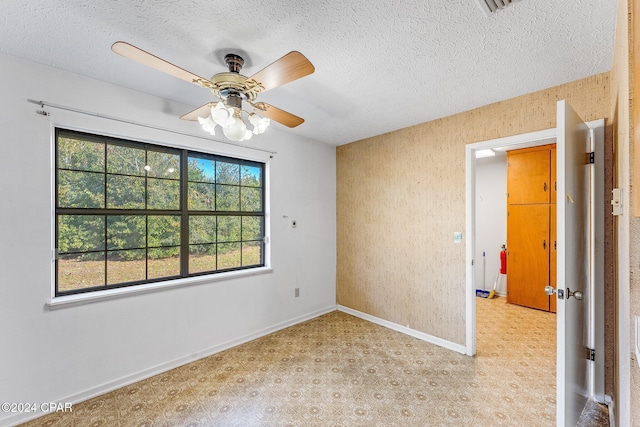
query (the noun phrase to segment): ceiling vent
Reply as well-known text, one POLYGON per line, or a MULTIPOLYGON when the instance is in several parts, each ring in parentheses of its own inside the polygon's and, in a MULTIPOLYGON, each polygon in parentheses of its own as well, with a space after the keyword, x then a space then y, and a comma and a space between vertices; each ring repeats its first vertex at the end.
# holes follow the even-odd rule
POLYGON ((491 14, 496 12, 501 9, 502 9, 519 0, 477 0, 477 1, 481 8, 487 15, 491 15, 491 14))

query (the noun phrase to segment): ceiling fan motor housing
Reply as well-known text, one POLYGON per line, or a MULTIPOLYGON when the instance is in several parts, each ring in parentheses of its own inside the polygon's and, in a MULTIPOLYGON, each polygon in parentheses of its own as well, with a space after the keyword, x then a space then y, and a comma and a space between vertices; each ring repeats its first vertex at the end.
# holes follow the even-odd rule
POLYGON ((240 56, 236 54, 231 53, 226 55, 225 56, 225 61, 228 66, 229 72, 238 73, 239 73, 242 68, 244 64, 244 59, 240 56))

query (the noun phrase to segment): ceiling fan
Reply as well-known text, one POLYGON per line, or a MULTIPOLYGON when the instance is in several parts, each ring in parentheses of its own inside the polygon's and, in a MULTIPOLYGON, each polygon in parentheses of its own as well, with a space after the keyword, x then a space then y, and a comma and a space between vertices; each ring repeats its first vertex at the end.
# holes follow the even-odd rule
POLYGON ((227 54, 224 59, 228 67, 228 72, 220 72, 207 79, 192 73, 126 42, 118 41, 110 48, 116 53, 170 75, 208 89, 221 101, 208 103, 180 117, 185 120, 198 120, 204 129, 215 136, 214 127, 221 126, 226 137, 235 141, 247 140, 254 134, 264 133, 271 119, 292 129, 305 121, 301 118, 264 102, 255 101, 259 94, 314 73, 315 69, 311 62, 299 52, 292 51, 248 78, 239 73, 245 61, 240 55, 233 53, 227 54), (241 113, 246 113, 253 130, 248 130, 241 113), (242 109, 243 101, 252 106, 254 112, 248 112, 242 109))

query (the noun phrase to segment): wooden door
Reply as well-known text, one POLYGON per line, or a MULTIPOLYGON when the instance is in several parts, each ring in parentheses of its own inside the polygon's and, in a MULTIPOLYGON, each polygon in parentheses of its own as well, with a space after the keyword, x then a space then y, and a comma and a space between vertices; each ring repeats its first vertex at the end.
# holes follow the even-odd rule
POLYGON ((540 204, 536 205, 508 205, 507 223, 508 233, 507 239, 508 257, 508 285, 507 302, 548 311, 549 307, 549 298, 544 292, 544 288, 549 282, 549 257, 550 253, 549 230, 549 218, 550 210, 548 204, 540 204))
MULTIPOLYGON (((549 284, 554 288, 556 288, 557 280, 557 256, 556 219, 556 203, 550 205, 550 228, 549 232, 550 240, 550 258, 549 262, 550 266, 549 284)), ((554 295, 550 297, 550 311, 556 313, 556 299, 554 295)))
POLYGON ((551 190, 550 179, 550 151, 548 146, 544 146, 507 152, 507 204, 526 204, 549 203, 551 190))

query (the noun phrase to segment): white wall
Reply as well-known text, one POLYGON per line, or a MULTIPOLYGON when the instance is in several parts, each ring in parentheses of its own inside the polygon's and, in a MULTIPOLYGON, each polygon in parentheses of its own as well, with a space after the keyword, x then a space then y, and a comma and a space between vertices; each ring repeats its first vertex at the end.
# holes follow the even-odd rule
MULTIPOLYGON (((475 277, 476 289, 481 289, 484 282, 487 290, 492 290, 500 264, 499 255, 502 245, 506 243, 506 156, 500 155, 493 157, 476 159, 476 252, 474 260, 476 260, 475 277), (483 251, 485 256, 483 261, 483 251)), ((501 275, 498 282, 497 294, 506 295, 506 288, 507 276, 501 275)))
MULTIPOLYGON (((198 135, 202 134, 196 124, 179 121, 176 117, 195 108, 0 54, 0 127, 3 133, 0 143, 0 292, 0 402, 68 402, 83 399, 281 327, 321 314, 335 307, 335 147, 290 135, 274 126, 267 133, 247 142, 247 146, 264 147, 278 152, 271 158, 261 152, 51 108, 49 118, 35 113, 41 108, 26 101, 31 98, 198 135), (156 142, 170 142, 204 151, 268 160, 269 167, 272 273, 193 285, 52 310, 45 307, 52 295, 52 122, 89 130, 156 142), (292 218, 299 222, 296 230, 289 226, 292 218), (295 287, 300 287, 300 298, 294 298, 295 287)), ((0 413, 0 425, 12 424, 35 415, 0 413)))

